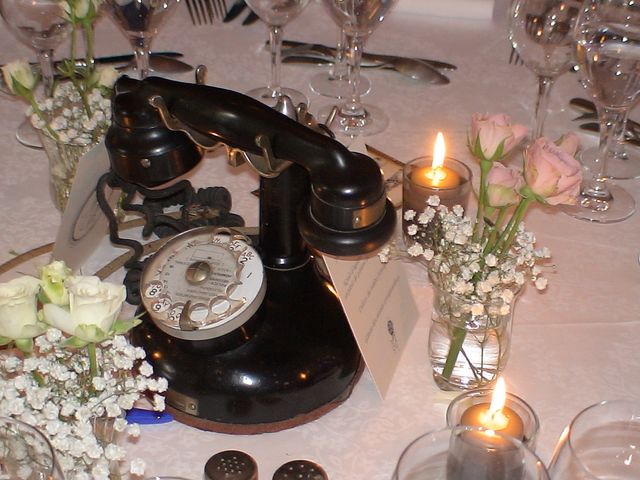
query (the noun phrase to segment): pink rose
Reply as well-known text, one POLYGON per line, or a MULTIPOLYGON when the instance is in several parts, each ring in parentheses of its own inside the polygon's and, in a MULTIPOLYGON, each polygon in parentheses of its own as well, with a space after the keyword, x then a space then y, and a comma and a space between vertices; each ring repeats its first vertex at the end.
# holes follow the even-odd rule
POLYGON ((487 176, 487 199, 489 206, 498 208, 513 205, 519 201, 520 197, 518 192, 523 183, 522 174, 518 170, 506 167, 500 163, 494 163, 491 168, 487 176))
POLYGON ((527 134, 527 127, 519 124, 511 124, 511 118, 504 114, 484 115, 475 112, 472 116, 471 130, 468 140, 474 155, 482 159, 493 161, 503 157, 522 141, 527 134), (499 150, 502 144, 502 151, 499 150))
POLYGON ((527 185, 531 191, 551 205, 565 204, 572 205, 576 203, 576 199, 579 193, 582 179, 582 169, 580 163, 571 155, 550 140, 543 137, 536 140, 532 146, 525 152, 524 163, 524 175, 527 185))
POLYGON ((556 143, 560 148, 570 155, 574 157, 579 147, 579 138, 573 131, 562 136, 556 143))

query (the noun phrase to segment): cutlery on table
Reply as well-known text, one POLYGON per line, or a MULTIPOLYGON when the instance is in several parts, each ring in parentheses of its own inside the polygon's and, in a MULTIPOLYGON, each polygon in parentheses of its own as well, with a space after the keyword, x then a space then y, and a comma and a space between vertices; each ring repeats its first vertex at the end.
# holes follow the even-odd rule
POLYGON ((236 0, 228 11, 223 19, 223 23, 227 23, 233 20, 239 16, 247 7, 245 0, 236 0))
MULTIPOLYGON (((363 62, 388 62, 400 58, 408 58, 425 63, 437 69, 452 70, 456 70, 457 66, 443 61, 421 58, 414 58, 391 55, 387 55, 363 52, 362 58, 363 62)), ((311 51, 329 58, 334 58, 336 53, 335 48, 321 44, 300 42, 288 40, 283 40, 283 47, 288 47, 283 50, 283 55, 289 51, 289 47, 296 49, 305 49, 311 51)))
MULTIPOLYGON (((426 64, 414 59, 406 58, 396 58, 390 61, 386 62, 361 63, 361 68, 374 68, 394 70, 414 80, 421 81, 431 84, 444 85, 450 82, 448 78, 436 69, 426 64)), ((300 54, 283 56, 282 62, 289 64, 303 64, 326 65, 332 64, 332 60, 321 56, 306 55, 302 53, 298 53, 300 54)))
MULTIPOLYGON (((571 99, 569 103, 571 107, 580 112, 583 113, 573 120, 584 120, 597 119, 598 117, 596 107, 592 101, 585 99, 576 97, 571 99)), ((629 137, 635 138, 640 140, 640 123, 627 118, 625 129, 626 130, 625 137, 626 141, 629 141, 629 137)), ((599 125, 595 122, 591 122, 579 126, 585 130, 599 132, 599 125), (584 129, 583 125, 588 125, 588 127, 584 129)))
MULTIPOLYGON (((626 129, 625 132, 625 142, 635 146, 640 146, 640 135, 636 132, 626 129)), ((580 125, 580 128, 583 130, 594 133, 599 133, 600 124, 596 122, 588 122, 580 125)))
MULTIPOLYGON (((195 67, 174 57, 170 57, 156 54, 157 55, 152 54, 149 58, 149 66, 152 71, 163 73, 184 73, 192 71, 195 67)), ((129 63, 116 67, 116 70, 125 70, 136 67, 135 60, 129 61, 129 63)))

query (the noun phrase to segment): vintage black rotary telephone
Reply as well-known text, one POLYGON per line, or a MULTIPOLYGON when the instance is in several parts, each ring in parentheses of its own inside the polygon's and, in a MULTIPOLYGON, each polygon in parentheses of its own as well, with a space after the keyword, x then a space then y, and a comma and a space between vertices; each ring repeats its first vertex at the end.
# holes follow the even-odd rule
MULTIPOLYGON (((204 151, 220 142, 236 150, 261 174, 259 239, 256 246, 265 268, 266 292, 261 305, 248 321, 233 331, 214 338, 191 340, 168 334, 148 320, 134 331, 134 341, 144 347, 157 373, 169 379, 170 392, 166 401, 179 420, 201 428, 228 432, 249 433, 278 430, 308 421, 333 408, 348 396, 362 368, 361 358, 340 304, 328 280, 317 271, 312 251, 338 256, 352 256, 373 252, 391 237, 395 223, 395 210, 386 196, 382 174, 374 159, 351 151, 325 134, 242 94, 223 89, 156 78, 139 81, 124 77, 116 83, 113 105, 113 122, 105 140, 112 168, 111 174, 127 183, 138 185, 146 192, 191 170, 200 160, 204 151)), ((297 116, 307 118, 303 109, 298 109, 297 116)))

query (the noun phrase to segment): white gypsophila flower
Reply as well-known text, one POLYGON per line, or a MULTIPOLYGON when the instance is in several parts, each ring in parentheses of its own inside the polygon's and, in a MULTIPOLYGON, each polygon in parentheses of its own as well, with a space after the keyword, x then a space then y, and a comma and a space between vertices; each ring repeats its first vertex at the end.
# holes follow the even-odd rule
POLYGON ((127 428, 127 435, 136 438, 140 436, 140 428, 139 424, 135 423, 131 424, 129 424, 127 428))
POLYGON ((414 224, 407 226, 407 234, 411 236, 415 236, 418 231, 418 229, 417 225, 412 225, 414 224))
POLYGON ((145 470, 146 466, 145 462, 141 459, 138 458, 134 459, 130 462, 130 473, 133 475, 143 475, 145 470))
POLYGON ((412 246, 407 249, 407 253, 411 256, 415 257, 423 254, 424 250, 423 246, 418 243, 414 243, 412 246))
POLYGON ((536 288, 539 290, 542 290, 546 289, 547 285, 547 279, 543 277, 540 277, 536 278, 534 283, 536 288))
POLYGON ((440 204, 440 200, 439 196, 435 195, 431 195, 427 200, 427 205, 431 206, 432 207, 438 207, 440 204))
POLYGON ((416 211, 411 209, 404 211, 404 220, 408 221, 412 221, 415 217, 416 215, 416 211))
POLYGON ((140 366, 139 369, 140 374, 146 377, 150 377, 153 373, 153 369, 149 363, 145 361, 143 361, 140 366))
POLYGON ((483 314, 484 314, 485 310, 484 305, 481 303, 474 303, 471 307, 471 314, 474 316, 479 316, 483 314))

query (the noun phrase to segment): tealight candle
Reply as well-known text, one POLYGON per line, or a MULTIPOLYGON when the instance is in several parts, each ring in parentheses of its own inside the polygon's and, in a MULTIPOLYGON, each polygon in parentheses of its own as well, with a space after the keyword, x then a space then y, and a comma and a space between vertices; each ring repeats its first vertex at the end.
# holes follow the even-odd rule
POLYGON ((506 387, 503 379, 499 378, 493 393, 491 403, 479 403, 471 406, 461 415, 460 424, 464 425, 482 427, 520 440, 524 440, 524 425, 520 416, 511 408, 505 406, 506 394, 506 387))
POLYGON ((454 170, 444 165, 445 155, 445 146, 443 132, 438 132, 436 139, 431 166, 418 168, 411 172, 411 179, 416 185, 429 188, 438 189, 454 189, 460 185, 460 175, 454 170))
POLYGON ((446 147, 443 134, 438 132, 432 156, 419 157, 406 164, 403 170, 403 230, 405 234, 409 223, 405 218, 404 214, 408 209, 420 213, 425 209, 427 200, 432 196, 439 196, 441 204, 451 208, 456 204, 466 208, 471 189, 471 171, 466 165, 455 159, 446 156, 446 147))

